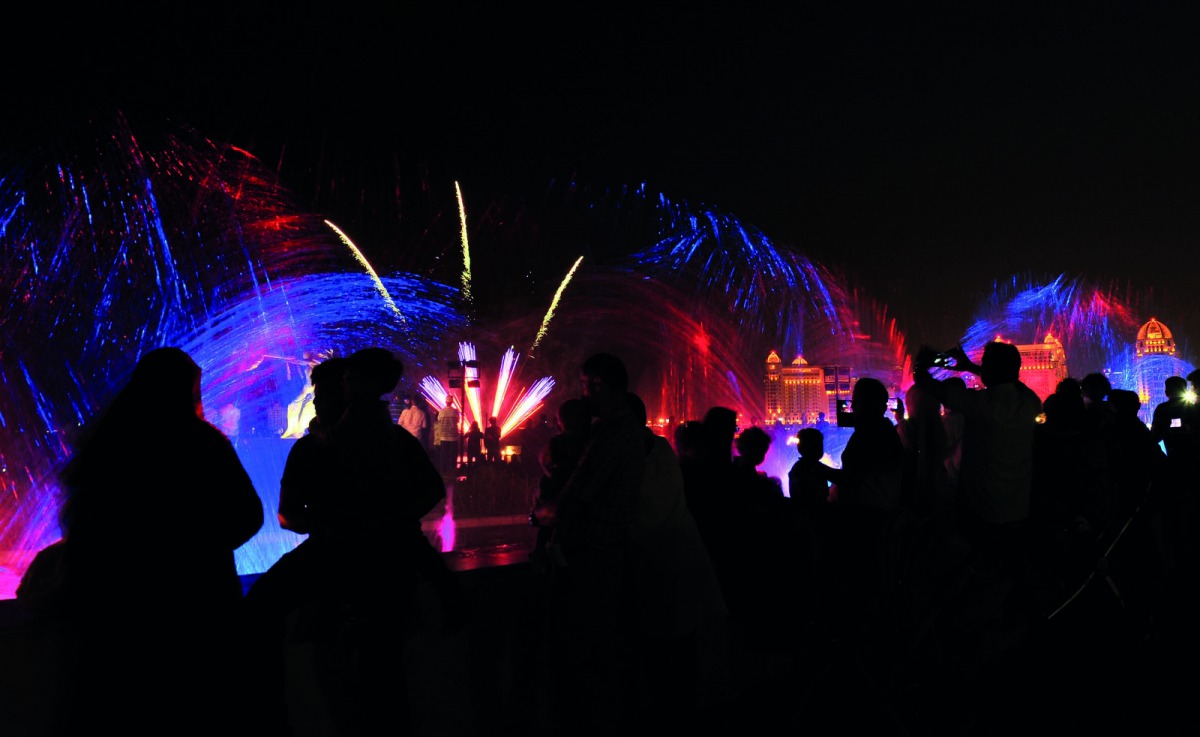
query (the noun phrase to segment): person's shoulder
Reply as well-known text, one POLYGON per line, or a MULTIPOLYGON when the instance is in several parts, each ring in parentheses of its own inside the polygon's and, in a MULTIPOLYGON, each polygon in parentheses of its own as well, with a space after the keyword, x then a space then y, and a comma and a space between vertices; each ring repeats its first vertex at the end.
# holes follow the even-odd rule
POLYGON ((655 433, 650 432, 651 438, 651 447, 654 452, 664 455, 669 455, 675 458, 675 452, 673 447, 670 442, 666 438, 655 433))
POLYGON ((193 440, 197 440, 219 446, 228 446, 232 449, 232 441, 218 428, 207 420, 196 418, 195 421, 189 422, 187 426, 191 433, 193 440))
POLYGON ((392 434, 396 442, 402 445, 408 446, 423 447, 418 439, 404 427, 398 424, 389 425, 392 429, 392 434))

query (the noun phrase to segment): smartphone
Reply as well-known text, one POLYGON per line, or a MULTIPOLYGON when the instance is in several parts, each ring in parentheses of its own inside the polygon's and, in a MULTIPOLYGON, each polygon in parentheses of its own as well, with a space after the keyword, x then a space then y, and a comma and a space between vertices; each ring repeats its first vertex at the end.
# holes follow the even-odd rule
POLYGON ((1175 428, 1182 428, 1182 422, 1181 418, 1172 418, 1171 421, 1170 427, 1175 428))
POLYGON ((854 418, 851 400, 837 400, 836 405, 836 418, 838 427, 854 427, 854 418))
POLYGON ((896 411, 899 407, 899 398, 893 397, 889 398, 887 407, 889 411, 896 411))

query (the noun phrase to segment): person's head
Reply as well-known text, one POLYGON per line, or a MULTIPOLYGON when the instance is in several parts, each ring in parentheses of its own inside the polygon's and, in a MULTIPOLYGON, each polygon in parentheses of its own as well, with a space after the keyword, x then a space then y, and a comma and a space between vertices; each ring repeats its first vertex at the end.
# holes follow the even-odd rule
POLYGON ((597 416, 604 416, 625 404, 625 396, 628 391, 628 374, 624 363, 617 356, 607 353, 596 353, 585 360, 581 367, 581 380, 583 397, 597 416))
POLYGON ((917 384, 913 384, 905 393, 904 402, 904 409, 910 418, 937 417, 941 415, 941 405, 937 398, 917 384))
POLYGON ((406 409, 413 406, 413 401, 411 396, 405 396, 402 401, 403 404, 406 409))
POLYGON ((1055 392, 1048 396, 1043 404, 1043 410, 1047 424, 1053 427, 1068 429, 1077 428, 1085 414, 1085 410, 1082 393, 1078 388, 1078 382, 1073 379, 1063 379, 1057 386, 1055 392))
POLYGON ((703 424, 712 436, 726 437, 731 441, 737 433, 737 416, 735 411, 729 408, 721 406, 714 406, 707 411, 703 419, 703 424))
POLYGON ((1200 389, 1200 369, 1195 369, 1187 374, 1186 378, 1193 389, 1200 389))
POLYGON ((367 348, 355 352, 346 359, 345 370, 343 377, 348 401, 353 402, 368 400, 378 400, 383 394, 391 392, 399 381, 403 373, 403 363, 388 350, 383 348, 367 348))
POLYGON ((881 417, 887 410, 889 395, 886 387, 880 380, 870 377, 861 377, 855 384, 852 394, 852 403, 855 416, 881 417))
POLYGON ((122 394, 136 411, 150 411, 166 416, 177 417, 194 416, 200 418, 204 416, 201 398, 201 370, 188 353, 177 347, 165 347, 149 351, 139 359, 122 394))
POLYGON ((707 411, 703 419, 703 423, 705 430, 705 438, 709 445, 709 451, 716 454, 727 463, 732 452, 732 444, 737 431, 737 416, 735 411, 729 408, 720 406, 713 406, 707 411))
POLYGON ((674 446, 677 456, 682 459, 699 458, 703 453, 706 445, 704 424, 696 420, 689 420, 678 425, 674 432, 674 446))
POLYGON ((469 431, 474 432, 480 431, 480 427, 477 421, 471 421, 469 431))
POLYGON ((1021 357, 1019 351, 1015 345, 996 341, 986 343, 981 360, 981 372, 980 377, 986 387, 1006 383, 1013 383, 1019 381, 1021 362, 1021 357))
MULTIPOLYGON (((99 493, 120 493, 122 489, 110 488, 107 483, 98 485, 94 479, 127 474, 129 462, 140 462, 145 446, 161 441, 173 442, 171 434, 176 427, 204 419, 200 391, 201 370, 188 354, 175 346, 150 350, 138 360, 128 380, 107 408, 82 427, 75 441, 72 456, 60 471, 60 480, 70 496, 82 489, 92 488, 99 493), (130 443, 131 433, 144 432, 148 429, 157 430, 143 442, 130 443)), ((65 530, 72 512, 67 509, 65 504, 61 516, 65 530)))
POLYGON ((1188 380, 1183 377, 1177 376, 1170 376, 1164 382, 1164 390, 1167 397, 1171 399, 1182 399, 1186 394, 1188 387, 1188 380))
POLYGON ((560 404, 557 413, 557 421, 561 432, 574 434, 584 432, 589 428, 592 418, 591 412, 586 402, 579 398, 571 398, 560 404))
POLYGON ((820 460, 824 454, 824 436, 821 431, 813 427, 808 427, 800 430, 797 435, 797 450, 800 456, 807 460, 820 460))
POLYGON ((1071 377, 1066 377, 1058 382, 1055 389, 1055 394, 1064 394, 1075 395, 1082 398, 1082 389, 1079 380, 1071 377))
POLYGON ((1140 398, 1136 392, 1130 390, 1120 389, 1112 389, 1109 393, 1108 401, 1115 409, 1118 417, 1126 420, 1131 419, 1136 420, 1138 412, 1141 407, 1141 402, 1140 398))
POLYGON ((318 364, 311 371, 310 378, 313 385, 313 404, 317 419, 323 423, 334 423, 340 418, 346 407, 346 394, 343 382, 347 359, 339 357, 332 357, 318 364))
POLYGON ((771 436, 759 426, 751 426, 738 434, 735 444, 739 457, 748 465, 757 466, 763 463, 771 442, 771 436))
POLYGON ((1085 404, 1092 404, 1104 401, 1112 390, 1111 384, 1108 378, 1102 373, 1089 373, 1081 379, 1080 386, 1083 396, 1085 404))
POLYGON ((493 416, 488 419, 488 422, 489 426, 497 426, 498 424, 498 418, 493 416))
POLYGON ((644 402, 637 393, 627 392, 626 397, 635 420, 640 425, 646 425, 648 420, 648 412, 644 402))

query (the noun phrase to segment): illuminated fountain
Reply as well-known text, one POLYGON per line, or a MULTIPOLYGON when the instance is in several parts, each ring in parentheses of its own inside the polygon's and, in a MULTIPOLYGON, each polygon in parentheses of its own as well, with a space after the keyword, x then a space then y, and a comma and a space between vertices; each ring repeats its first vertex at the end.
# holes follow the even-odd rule
MULTIPOLYGON (((265 528, 236 553, 241 573, 261 572, 300 539, 276 525, 278 482, 289 445, 305 425, 309 371, 320 359, 372 345, 389 346, 406 362, 406 377, 432 376, 466 337, 484 355, 505 355, 499 379, 510 382, 518 354, 511 339, 530 336, 521 370, 543 377, 507 408, 506 426, 576 394, 577 367, 593 351, 610 351, 624 358, 652 416, 679 421, 698 418, 712 405, 730 406, 752 423, 763 411, 761 359, 774 347, 802 352, 813 359, 856 363, 860 376, 903 371, 904 341, 883 311, 845 285, 845 280, 717 210, 690 208, 635 188, 591 194, 572 184, 549 192, 539 212, 509 211, 492 202, 469 228, 462 191, 457 188, 458 234, 430 225, 404 258, 426 266, 405 271, 377 270, 338 224, 299 209, 272 173, 251 155, 183 128, 140 140, 121 117, 80 127, 75 139, 26 149, 25 158, 0 175, 0 236, 7 307, 0 322, 1 433, 0 565, 8 569, 6 597, 35 552, 58 537, 59 490, 53 474, 69 454, 75 431, 109 402, 143 352, 160 345, 177 345, 191 353, 204 372, 202 390, 207 417, 230 435, 265 505, 265 528), (446 244, 461 241, 461 256, 446 244)), ((496 403, 513 393, 496 387, 496 403)), ((785 474, 792 455, 777 462, 785 474)))
POLYGON ((964 335, 962 345, 971 355, 978 355, 986 343, 998 337, 1017 344, 1038 342, 1051 333, 1061 342, 1066 352, 1070 376, 1078 379, 1089 373, 1107 373, 1114 388, 1136 391, 1142 399, 1141 417, 1148 422, 1156 402, 1163 401, 1162 382, 1166 376, 1185 376, 1195 368, 1187 356, 1172 352, 1139 356, 1136 345, 1140 327, 1158 312, 1146 297, 1097 284, 1081 276, 1060 275, 1049 280, 1015 276, 996 284, 994 292, 980 309, 973 324, 964 335))
POLYGON ((298 211, 273 176, 248 154, 181 129, 144 146, 119 116, 109 125, 83 129, 57 148, 29 146, 24 159, 0 177, 0 231, 4 293, 9 301, 0 320, 2 334, 0 414, 3 467, 0 479, 0 565, 7 570, 4 597, 35 551, 58 538, 59 490, 53 474, 68 455, 75 431, 105 405, 128 377, 139 354, 161 345, 176 345, 191 353, 203 371, 202 394, 207 417, 228 431, 265 505, 267 522, 258 536, 236 552, 240 572, 261 571, 297 542, 297 536, 279 529, 274 518, 282 463, 291 444, 280 439, 286 428, 286 406, 304 392, 308 369, 319 356, 352 351, 369 344, 392 346, 408 365, 418 367, 439 350, 427 337, 457 331, 463 323, 451 305, 455 290, 430 280, 400 275, 380 279, 360 268, 326 222, 298 211), (380 288, 406 297, 399 311, 380 298, 380 288))
MULTIPOLYGON (((490 417, 500 418, 500 435, 502 439, 519 427, 536 412, 541 409, 545 398, 553 388, 555 383, 553 377, 541 377, 528 387, 522 387, 511 394, 512 380, 519 356, 511 346, 505 353, 493 389, 493 402, 488 415, 484 414, 481 402, 482 388, 474 344, 465 341, 459 345, 459 359, 465 371, 459 379, 463 393, 467 396, 466 411, 460 417, 460 434, 474 421, 482 428, 487 426, 490 417)), ((452 390, 447 388, 436 376, 426 375, 420 382, 421 391, 436 413, 445 407, 452 390)))

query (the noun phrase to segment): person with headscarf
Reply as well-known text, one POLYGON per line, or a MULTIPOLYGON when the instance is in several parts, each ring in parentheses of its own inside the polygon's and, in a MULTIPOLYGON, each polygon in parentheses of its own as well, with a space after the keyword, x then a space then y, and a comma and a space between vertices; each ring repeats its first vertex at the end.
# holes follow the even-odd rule
POLYGON ((233 552, 257 533, 263 522, 263 506, 251 480, 227 437, 205 420, 201 400, 201 370, 185 351, 169 346, 149 351, 138 361, 128 381, 105 412, 88 423, 60 477, 65 500, 61 513, 65 583, 62 613, 67 623, 73 669, 70 724, 96 732, 148 733, 142 728, 171 731, 179 719, 216 728, 237 712, 242 587, 233 552))

